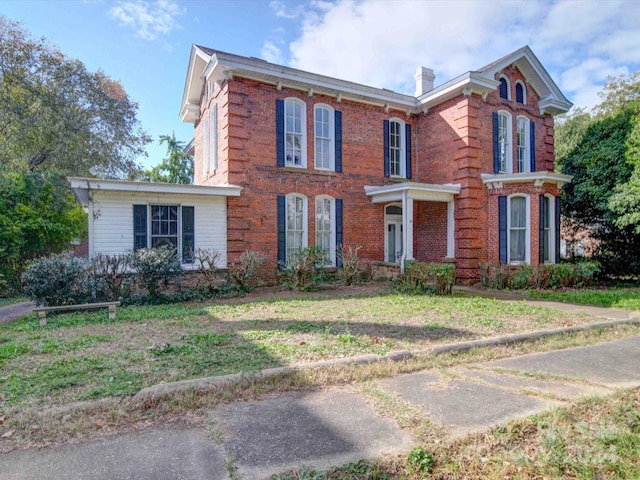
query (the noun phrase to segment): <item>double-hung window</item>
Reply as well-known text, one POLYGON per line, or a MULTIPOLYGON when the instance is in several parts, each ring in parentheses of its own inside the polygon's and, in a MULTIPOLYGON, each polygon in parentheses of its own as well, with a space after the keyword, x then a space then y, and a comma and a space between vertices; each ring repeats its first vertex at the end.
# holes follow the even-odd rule
POLYGON ((285 137, 285 166, 296 167, 306 167, 306 106, 302 101, 295 99, 288 99, 284 101, 285 129, 284 133, 285 137))
POLYGON ((402 177, 403 175, 404 152, 403 145, 403 125, 397 121, 391 121, 390 124, 389 144, 390 154, 390 160, 391 176, 402 177))
POLYGON ((530 125, 529 120, 525 117, 521 116, 517 118, 517 172, 529 172, 530 168, 530 141, 529 137, 530 129, 530 125))
POLYGON ((316 105, 314 109, 315 143, 315 168, 319 170, 335 170, 335 142, 334 112, 332 108, 326 105, 316 105))
POLYGON ((497 130, 494 134, 496 138, 497 158, 497 173, 512 173, 512 151, 511 116, 506 112, 497 112, 497 130))
POLYGON ((411 178, 411 125, 405 123, 399 119, 384 120, 383 126, 384 142, 384 177, 411 178))
POLYGON ((335 256, 335 202, 333 198, 326 196, 316 197, 316 239, 315 246, 322 252, 323 258, 323 263, 329 265, 333 265, 335 256))
POLYGON ((296 194, 291 194, 286 197, 286 250, 287 262, 291 261, 297 257, 301 250, 307 246, 307 230, 306 207, 307 200, 304 196, 296 194))
POLYGON ((194 206, 162 205, 157 204, 149 205, 133 205, 133 225, 134 251, 143 248, 156 248, 167 247, 171 249, 181 258, 183 263, 193 263, 194 239, 194 206))
POLYGON ((528 217, 527 198, 523 196, 514 196, 509 198, 509 253, 508 262, 517 264, 528 262, 529 255, 528 252, 528 217))

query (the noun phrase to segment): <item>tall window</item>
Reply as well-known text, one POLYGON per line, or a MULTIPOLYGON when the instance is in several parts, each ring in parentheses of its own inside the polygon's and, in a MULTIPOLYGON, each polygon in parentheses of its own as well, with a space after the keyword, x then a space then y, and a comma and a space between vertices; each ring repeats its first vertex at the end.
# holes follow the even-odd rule
POLYGON ((393 120, 389 122, 389 148, 390 170, 391 176, 405 177, 404 167, 405 163, 404 140, 404 124, 399 121, 393 120))
POLYGON ((202 154, 202 174, 206 177, 209 171, 209 145, 210 141, 209 132, 209 115, 205 115, 203 118, 202 135, 202 143, 203 147, 202 154))
POLYGON ((306 228, 305 211, 306 198, 302 196, 293 194, 287 196, 286 211, 286 245, 287 263, 295 258, 298 254, 306 245, 306 238, 307 232, 306 228))
POLYGON ((305 104, 299 100, 293 99, 287 99, 285 102, 285 166, 303 167, 306 166, 306 151, 305 153, 306 143, 305 139, 306 123, 305 104))
POLYGON ((218 165, 218 126, 217 109, 217 105, 213 105, 210 110, 210 117, 209 124, 210 128, 209 135, 210 141, 209 154, 209 158, 205 160, 209 162, 209 171, 211 172, 216 170, 218 165))
POLYGON ((519 79, 516 83, 516 102, 520 104, 526 104, 526 90, 524 85, 519 79))
POLYGON ((510 173, 512 170, 512 154, 511 131, 511 118, 509 114, 505 112, 498 112, 498 130, 497 134, 499 162, 499 173, 510 173))
POLYGON ((332 264, 335 257, 335 245, 334 241, 335 235, 334 230, 335 218, 334 199, 330 197, 320 196, 316 198, 316 240, 315 245, 323 254, 325 264, 332 264))
POLYGON ((529 120, 525 117, 517 117, 517 166, 518 172, 528 172, 530 168, 529 135, 530 128, 529 120))
POLYGON ((509 198, 509 263, 522 263, 526 262, 528 257, 527 246, 528 231, 527 208, 527 201, 526 197, 520 196, 515 196, 509 198))
POLYGON ((509 83, 505 76, 500 78, 499 92, 500 98, 507 99, 509 99, 510 95, 509 94, 509 83))
POLYGON ((151 248, 158 248, 166 245, 171 247, 172 249, 177 250, 178 244, 178 206, 172 205, 151 205, 151 248))
POLYGON ((315 140, 315 168, 322 170, 334 170, 334 153, 335 149, 334 144, 334 112, 329 106, 319 105, 314 108, 315 140))

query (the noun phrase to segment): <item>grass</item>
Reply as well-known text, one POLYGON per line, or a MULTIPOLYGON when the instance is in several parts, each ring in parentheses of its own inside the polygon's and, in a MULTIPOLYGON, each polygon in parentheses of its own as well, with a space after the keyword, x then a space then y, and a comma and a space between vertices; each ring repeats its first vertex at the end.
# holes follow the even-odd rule
MULTIPOLYGON (((40 444, 94 432, 96 423, 117 429, 140 422, 206 408, 220 402, 263 395, 270 392, 316 388, 326 385, 358 382, 454 362, 491 359, 537 349, 556 348, 622 336, 638 331, 629 326, 608 333, 596 332, 550 339, 530 344, 480 350, 461 355, 414 359, 409 362, 298 373, 261 382, 252 380, 227 390, 198 396, 190 392, 142 410, 131 404, 132 395, 146 386, 190 378, 260 370, 266 368, 373 353, 384 354, 394 350, 424 351, 437 344, 547 328, 596 322, 601 319, 535 307, 525 301, 506 302, 483 298, 418 296, 379 292, 338 296, 335 292, 296 294, 284 292, 275 296, 261 295, 197 304, 120 307, 116 321, 108 321, 105 311, 89 311, 50 315, 47 327, 40 327, 35 315, 0 326, 0 418, 7 418, 4 429, 14 426, 21 434, 0 446, 11 449, 11 445, 40 444), (32 425, 41 425, 35 432, 32 425)), ((394 406, 393 399, 383 398, 369 386, 362 389, 379 403, 394 406)), ((397 421, 412 423, 409 412, 397 421)))
POLYGON ((578 289, 563 291, 533 291, 528 294, 533 298, 537 298, 556 301, 604 307, 611 307, 630 310, 640 310, 640 288, 636 287, 634 288, 616 288, 596 289, 592 288, 584 289, 578 289))

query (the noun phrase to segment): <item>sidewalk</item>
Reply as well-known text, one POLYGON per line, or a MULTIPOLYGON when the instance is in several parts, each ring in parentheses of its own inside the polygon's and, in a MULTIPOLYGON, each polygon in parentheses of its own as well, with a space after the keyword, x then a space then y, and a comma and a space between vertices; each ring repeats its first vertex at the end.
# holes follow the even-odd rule
POLYGON ((35 307, 35 303, 31 302, 23 302, 19 303, 0 307, 0 323, 7 323, 12 320, 31 314, 35 307))
MULTIPOLYGON (((407 452, 419 442, 408 431, 400 429, 393 419, 374 409, 357 384, 301 394, 293 393, 214 407, 208 412, 210 430, 177 425, 172 425, 97 439, 82 443, 54 446, 37 450, 16 451, 0 456, 0 476, 3 480, 56 479, 194 479, 269 479, 271 475, 303 467, 320 470, 360 460, 407 452)), ((432 422, 440 425, 452 436, 483 430, 516 418, 525 417, 557 405, 566 405, 582 396, 611 393, 615 388, 640 386, 640 335, 597 345, 509 358, 466 367, 454 367, 441 371, 428 370, 374 381, 376 387, 407 402, 432 422), (525 377, 524 371, 555 375, 552 380, 543 376, 525 377)), ((638 312, 626 312, 613 309, 597 309, 601 316, 618 320, 638 318, 638 312)), ((555 303, 552 307, 585 308, 592 314, 594 308, 555 303)))

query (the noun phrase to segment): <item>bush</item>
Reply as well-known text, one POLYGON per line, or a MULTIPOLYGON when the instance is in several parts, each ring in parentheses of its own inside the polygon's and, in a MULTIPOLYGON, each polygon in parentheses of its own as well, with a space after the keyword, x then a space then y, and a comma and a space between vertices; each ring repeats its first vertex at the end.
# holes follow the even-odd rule
POLYGON ((568 263, 564 262, 557 264, 529 265, 512 266, 493 263, 484 263, 479 265, 479 272, 482 285, 487 288, 502 289, 510 288, 515 289, 538 288, 538 289, 575 287, 591 285, 601 272, 599 263, 592 261, 584 261, 577 263, 568 263))
POLYGON ((184 274, 179 257, 175 254, 175 250, 168 246, 163 246, 159 248, 141 249, 134 252, 131 258, 131 265, 135 271, 135 278, 138 285, 144 287, 151 298, 156 299, 162 295, 161 284, 166 290, 170 281, 184 274))
POLYGON ((103 291, 106 299, 114 301, 120 300, 127 271, 131 262, 131 255, 110 255, 101 253, 96 255, 91 259, 90 268, 90 274, 96 286, 95 291, 103 291))
POLYGON ((316 247, 313 246, 302 249, 285 264, 280 266, 282 267, 279 273, 283 284, 288 288, 303 291, 307 291, 315 289, 317 285, 326 279, 327 275, 324 262, 325 258, 324 252, 316 247))
POLYGON ((419 292, 426 292, 429 288, 429 284, 433 282, 435 289, 435 293, 439 295, 446 295, 451 294, 453 286, 455 283, 455 265, 448 263, 427 263, 412 260, 405 263, 405 271, 401 281, 402 288, 410 291, 419 292))
POLYGON ((193 257, 199 266, 198 271, 204 279, 207 289, 211 294, 217 290, 217 275, 218 269, 216 265, 219 261, 221 256, 220 252, 212 249, 211 250, 207 249, 197 248, 193 253, 193 257))
POLYGON ((340 244, 337 248, 337 258, 342 264, 340 271, 341 278, 345 285, 351 285, 364 277, 366 271, 366 267, 363 263, 359 255, 359 251, 364 247, 360 245, 346 247, 340 244))
POLYGON ((266 261, 265 257, 257 252, 246 250, 248 251, 243 252, 239 259, 230 266, 229 271, 229 277, 238 289, 242 291, 249 291, 254 287, 252 280, 260 266, 266 261))
POLYGON ((23 292, 39 305, 51 306, 70 305, 84 303, 90 299, 88 276, 84 262, 70 252, 66 252, 36 259, 28 263, 26 269, 22 275, 23 292))

